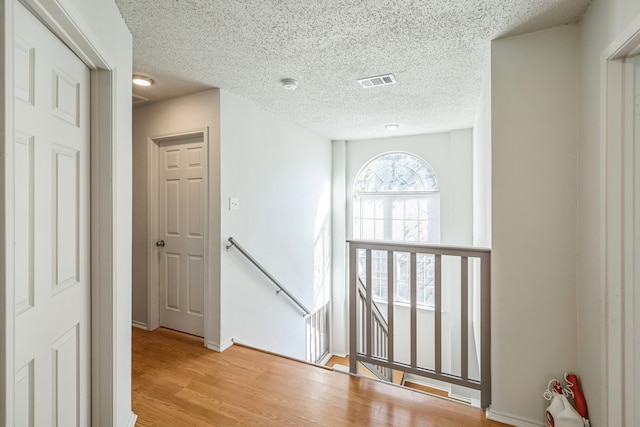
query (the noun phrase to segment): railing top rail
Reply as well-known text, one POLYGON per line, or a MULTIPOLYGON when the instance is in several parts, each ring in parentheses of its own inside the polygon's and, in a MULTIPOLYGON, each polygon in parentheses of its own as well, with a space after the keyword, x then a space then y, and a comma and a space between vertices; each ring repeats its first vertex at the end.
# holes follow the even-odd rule
POLYGON ((232 237, 229 237, 228 240, 230 244, 226 247, 228 251, 231 247, 234 247, 252 263, 259 270, 279 289, 277 293, 282 292, 303 311, 306 316, 310 315, 310 310, 308 309, 296 298, 274 277, 254 258, 232 237))
POLYGON ((432 254, 441 255, 454 255, 461 256, 482 257, 490 254, 492 250, 488 248, 474 247, 450 246, 415 243, 406 243, 382 241, 347 240, 351 247, 357 249, 364 249, 381 250, 401 252, 411 252, 432 254))

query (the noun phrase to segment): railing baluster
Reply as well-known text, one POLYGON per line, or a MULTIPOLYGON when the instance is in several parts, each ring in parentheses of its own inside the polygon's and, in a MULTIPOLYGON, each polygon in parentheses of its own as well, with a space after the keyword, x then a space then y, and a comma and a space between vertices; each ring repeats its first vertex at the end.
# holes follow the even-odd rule
POLYGON ((372 338, 371 336, 372 342, 372 356, 377 356, 378 354, 378 345, 377 347, 378 342, 377 338, 378 330, 376 319, 372 317, 372 338))
POLYGON ((372 353, 372 281, 372 253, 371 249, 367 249, 366 252, 365 262, 366 280, 366 346, 366 354, 369 358, 372 353))
POLYGON ((316 313, 316 324, 319 325, 317 331, 317 336, 318 336, 316 341, 317 349, 316 348, 317 353, 317 357, 319 357, 322 353, 321 349, 322 341, 322 331, 324 330, 324 326, 323 319, 321 315, 322 313, 321 314, 322 309, 316 313))
POLYGON ((318 334, 317 325, 315 321, 315 312, 310 319, 310 328, 309 335, 311 338, 310 346, 311 358, 312 361, 317 361, 318 357, 318 347, 317 342, 318 334))
POLYGON ((364 318, 365 314, 365 307, 364 300, 360 300, 358 303, 359 308, 358 319, 359 322, 357 330, 359 331, 358 352, 364 352, 365 328, 364 330, 365 324, 364 318))
POLYGON ((326 341, 326 332, 328 328, 328 325, 326 321, 326 304, 322 306, 319 314, 320 318, 321 326, 320 336, 319 340, 320 352, 323 353, 325 341, 326 341))
POLYGON ((485 254, 481 259, 481 387, 481 408, 487 408, 491 402, 491 350, 490 346, 491 340, 491 328, 490 324, 491 312, 491 277, 490 258, 489 254, 485 254))
POLYGON ((466 380, 468 377, 468 314, 469 310, 468 299, 468 257, 461 257, 461 377, 466 380))
POLYGON ((417 367, 417 270, 416 253, 411 251, 410 256, 410 333, 411 347, 410 358, 412 367, 417 367))
POLYGON ((394 302, 395 298, 394 275, 394 251, 387 251, 387 325, 388 330, 387 339, 387 359, 390 363, 394 363, 394 302))
POLYGON ((442 310, 441 301, 441 255, 437 254, 435 257, 434 304, 434 332, 435 342, 434 346, 435 366, 435 370, 438 374, 442 372, 441 359, 441 347, 442 339, 441 335, 442 331, 441 324, 441 314, 442 310))

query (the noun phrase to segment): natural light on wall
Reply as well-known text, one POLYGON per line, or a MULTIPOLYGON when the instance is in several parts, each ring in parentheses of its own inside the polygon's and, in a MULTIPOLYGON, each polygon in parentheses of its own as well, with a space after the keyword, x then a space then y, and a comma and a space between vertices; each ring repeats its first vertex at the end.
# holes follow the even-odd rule
POLYGON ((318 202, 314 236, 314 306, 312 315, 307 318, 306 326, 307 342, 306 359, 310 362, 318 363, 329 351, 329 327, 331 284, 331 195, 330 184, 328 182, 325 186, 318 202))

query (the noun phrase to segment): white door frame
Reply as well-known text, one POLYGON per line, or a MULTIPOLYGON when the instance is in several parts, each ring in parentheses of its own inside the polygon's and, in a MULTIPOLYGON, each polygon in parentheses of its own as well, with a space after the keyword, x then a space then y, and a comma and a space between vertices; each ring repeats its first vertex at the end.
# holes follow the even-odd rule
MULTIPOLYGON (((118 109, 116 73, 115 66, 107 61, 91 36, 82 30, 83 21, 78 21, 56 0, 21 0, 23 4, 77 55, 91 69, 91 273, 92 353, 91 359, 92 425, 115 426, 118 370, 118 349, 115 343, 118 330, 117 290, 115 280, 115 217, 117 184, 115 178, 115 159, 118 109)), ((5 326, 0 331, 0 390, 0 413, 5 414, 0 424, 13 425, 14 398, 13 391, 15 366, 13 361, 14 317, 13 273, 13 231, 9 225, 13 223, 11 206, 13 198, 12 168, 14 129, 14 80, 13 57, 14 35, 14 0, 0 0, 0 27, 5 38, 0 58, 4 84, 0 89, 4 119, 0 124, 0 132, 4 155, 0 157, 0 171, 4 183, 0 187, 0 294, 4 302, 0 306, 0 318, 5 326)), ((131 414, 128 421, 131 426, 135 423, 135 415, 131 414)))
POLYGON ((204 343, 208 342, 208 328, 210 312, 208 305, 210 291, 209 280, 209 212, 210 164, 209 153, 210 148, 208 127, 198 129, 171 133, 148 138, 147 147, 148 170, 147 183, 147 242, 148 246, 147 257, 147 326, 150 331, 160 327, 159 304, 159 279, 158 272, 159 264, 158 251, 156 251, 155 243, 158 239, 158 161, 159 145, 162 143, 178 141, 188 138, 202 137, 206 152, 207 168, 205 172, 206 180, 204 208, 205 208, 204 235, 204 302, 203 314, 204 328, 204 343))
POLYGON ((601 55, 601 94, 601 174, 601 279, 604 305, 603 340, 603 374, 605 389, 602 394, 606 426, 638 425, 640 418, 640 408, 636 408, 640 393, 640 367, 637 360, 639 353, 637 341, 640 337, 639 317, 636 313, 640 308, 640 270, 634 269, 640 249, 640 240, 634 236, 640 231, 634 221, 638 214, 640 183, 635 176, 640 176, 640 168, 637 161, 639 146, 635 146, 634 129, 635 93, 633 65, 624 62, 624 58, 640 54, 640 16, 629 25, 601 55))

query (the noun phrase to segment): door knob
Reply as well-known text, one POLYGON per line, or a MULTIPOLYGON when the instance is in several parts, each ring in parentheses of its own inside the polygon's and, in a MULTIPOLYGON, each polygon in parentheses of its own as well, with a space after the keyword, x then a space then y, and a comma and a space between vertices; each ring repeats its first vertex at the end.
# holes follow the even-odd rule
POLYGON ((165 242, 164 240, 160 240, 156 242, 156 246, 160 247, 164 247, 165 246, 165 242))

